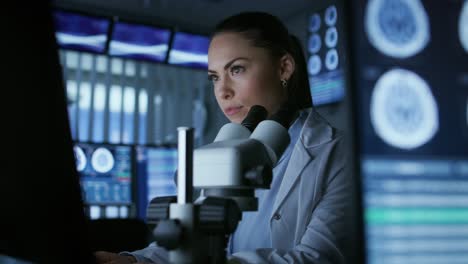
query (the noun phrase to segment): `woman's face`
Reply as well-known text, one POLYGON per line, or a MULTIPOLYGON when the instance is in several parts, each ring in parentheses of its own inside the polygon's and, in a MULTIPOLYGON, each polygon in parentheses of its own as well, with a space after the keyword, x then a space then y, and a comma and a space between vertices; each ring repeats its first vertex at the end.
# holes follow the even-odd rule
POLYGON ((221 33, 214 36, 210 44, 208 55, 208 75, 214 86, 214 93, 218 103, 223 112, 231 122, 240 123, 246 116, 250 108, 254 105, 260 105, 266 108, 269 115, 275 113, 286 99, 287 95, 286 88, 283 88, 280 81, 282 76, 279 60, 274 60, 266 49, 255 47, 239 33, 221 33))

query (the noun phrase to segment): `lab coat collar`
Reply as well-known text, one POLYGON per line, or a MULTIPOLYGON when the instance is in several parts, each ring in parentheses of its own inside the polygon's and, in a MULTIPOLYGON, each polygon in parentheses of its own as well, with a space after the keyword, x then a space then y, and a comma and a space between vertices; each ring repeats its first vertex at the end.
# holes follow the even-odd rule
POLYGON ((309 114, 301 131, 300 137, 295 146, 292 153, 276 198, 273 208, 271 218, 274 215, 285 199, 290 192, 294 184, 304 169, 314 158, 312 152, 314 148, 330 141, 333 139, 333 128, 313 109, 308 109, 309 114))

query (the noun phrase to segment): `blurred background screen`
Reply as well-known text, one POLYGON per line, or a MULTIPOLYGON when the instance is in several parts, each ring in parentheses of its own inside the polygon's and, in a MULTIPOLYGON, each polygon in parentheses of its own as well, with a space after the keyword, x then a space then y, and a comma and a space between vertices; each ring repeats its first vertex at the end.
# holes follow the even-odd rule
POLYGON ((367 263, 466 263, 468 259, 468 150, 468 52, 466 46, 467 30, 467 1, 374 0, 353 2, 351 13, 353 18, 353 66, 356 111, 357 151, 361 174, 364 224, 367 263))
POLYGON ((100 53, 105 53, 108 39, 108 34, 111 23, 111 20, 107 18, 103 18, 76 13, 68 12, 60 10, 54 10, 53 15, 57 42, 61 48, 100 53))
POLYGON ((181 32, 175 32, 168 60, 169 64, 182 65, 190 67, 203 69, 207 71, 208 65, 208 55, 209 37, 201 35, 198 35, 181 32))
POLYGON ((177 195, 175 180, 175 173, 177 165, 177 147, 136 146, 136 151, 137 177, 143 185, 138 189, 140 190, 139 197, 140 202, 138 216, 143 219, 146 217, 146 209, 150 200, 156 197, 167 196, 173 196, 177 195))
POLYGON ((84 200, 89 210, 89 215, 91 219, 97 219, 102 217, 109 218, 126 218, 130 217, 130 212, 135 205, 135 200, 132 193, 135 181, 134 177, 133 158, 133 151, 132 146, 125 145, 107 144, 83 143, 81 142, 74 145, 74 150, 77 170, 80 175, 80 182, 82 187, 84 200))
POLYGON ((345 66, 345 62, 346 58, 345 49, 346 38, 344 33, 345 11, 341 1, 328 1, 326 6, 318 8, 309 14, 308 21, 307 58, 310 87, 314 106, 318 106, 343 101, 345 94, 346 77, 345 66))
POLYGON ((156 62, 165 62, 169 44, 171 31, 168 29, 159 28, 151 26, 122 22, 118 21, 114 25, 109 46, 109 54, 115 56, 126 58, 130 58, 146 60, 156 62))

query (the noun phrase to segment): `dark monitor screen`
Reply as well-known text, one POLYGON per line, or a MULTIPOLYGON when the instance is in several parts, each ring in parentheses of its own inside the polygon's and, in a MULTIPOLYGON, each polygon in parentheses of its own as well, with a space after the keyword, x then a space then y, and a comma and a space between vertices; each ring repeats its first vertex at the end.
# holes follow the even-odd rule
POLYGON ((151 26, 120 22, 116 22, 114 25, 109 47, 109 55, 135 59, 146 60, 154 62, 164 62, 166 59, 171 32, 169 29, 160 28, 151 26))
POLYGON ((358 148, 357 154, 362 184, 362 198, 367 263, 468 263, 468 119, 468 1, 370 0, 357 0, 352 4, 353 69, 358 148))
POLYGON ((37 263, 94 263, 89 241, 87 223, 83 210, 78 176, 75 168, 71 135, 67 115, 65 89, 60 67, 56 40, 54 34, 53 19, 49 1, 32 1, 28 3, 13 1, 4 10, 2 17, 8 21, 2 32, 6 52, 2 55, 2 68, 8 68, 8 74, 2 75, 2 82, 8 87, 15 87, 5 92, 5 96, 20 107, 21 111, 11 110, 1 111, 2 120, 8 125, 3 127, 4 137, 9 139, 1 148, 8 154, 2 160, 3 173, 0 179, 0 210, 1 214, 0 237, 0 263, 16 263, 11 258, 37 263), (6 260, 3 256, 9 256, 11 260, 6 260))
POLYGON ((133 170, 132 165, 132 146, 120 145, 82 143, 75 143, 74 148, 77 170, 80 175, 80 179, 85 198, 86 204, 128 204, 132 203, 132 174, 133 170))
POLYGON ((109 19, 90 16, 64 11, 55 10, 53 13, 55 28, 55 33, 58 44, 61 48, 70 49, 100 53, 104 53, 105 51, 108 38, 108 34, 110 23, 109 19))
POLYGON ((137 177, 141 184, 139 187, 139 199, 138 214, 140 218, 145 218, 147 205, 152 198, 163 196, 173 196, 177 195, 176 185, 173 177, 177 167, 177 148, 161 147, 137 146, 136 149, 137 177))
POLYGON ((169 54, 169 58, 168 63, 173 64, 187 66, 197 68, 207 69, 208 65, 208 56, 209 38, 206 36, 190 34, 188 33, 178 32, 175 33, 171 49, 169 54))
POLYGON ((344 64, 346 59, 345 48, 345 40, 343 27, 344 23, 343 8, 339 1, 328 1, 331 3, 324 8, 313 12, 309 15, 308 25, 307 58, 307 64, 311 92, 314 105, 321 105, 338 102, 344 99, 346 83, 345 82, 346 76, 344 64))

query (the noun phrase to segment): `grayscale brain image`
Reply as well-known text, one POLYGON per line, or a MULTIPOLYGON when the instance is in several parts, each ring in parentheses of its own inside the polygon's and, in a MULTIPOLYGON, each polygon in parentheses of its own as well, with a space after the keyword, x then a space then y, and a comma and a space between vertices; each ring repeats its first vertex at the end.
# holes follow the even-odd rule
POLYGON ((459 23, 458 28, 460 41, 463 47, 468 54, 468 0, 465 0, 462 10, 460 14, 459 23))
POLYGON ((414 55, 420 52, 427 44, 430 39, 430 28, 427 14, 422 4, 419 0, 370 0, 366 8, 366 30, 369 40, 374 47, 385 55, 396 58, 406 58, 414 55))
POLYGON ((401 69, 393 69, 381 76, 375 85, 372 96, 370 109, 371 121, 377 135, 388 144, 396 148, 409 149, 418 147, 428 142, 433 137, 437 130, 439 125, 437 104, 427 83, 423 79, 413 72, 401 69))

